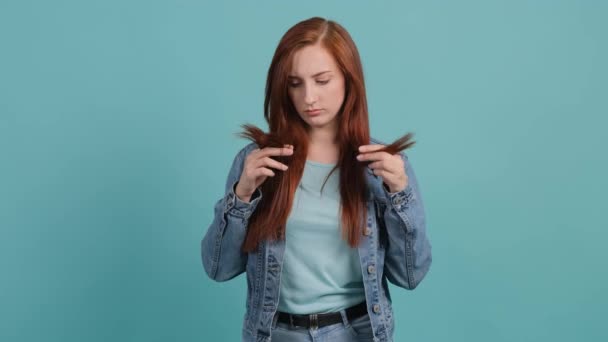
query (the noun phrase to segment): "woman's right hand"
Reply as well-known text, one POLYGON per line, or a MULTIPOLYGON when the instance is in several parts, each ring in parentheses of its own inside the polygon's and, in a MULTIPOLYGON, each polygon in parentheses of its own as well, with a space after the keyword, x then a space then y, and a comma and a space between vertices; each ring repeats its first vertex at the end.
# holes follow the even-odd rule
POLYGON ((272 177, 276 174, 269 168, 274 168, 283 171, 287 170, 288 166, 269 157, 272 156, 288 156, 293 154, 293 145, 286 145, 282 148, 274 147, 266 147, 262 149, 255 149, 247 156, 244 163, 244 167, 235 191, 237 196, 241 201, 248 202, 255 191, 269 176, 272 177))

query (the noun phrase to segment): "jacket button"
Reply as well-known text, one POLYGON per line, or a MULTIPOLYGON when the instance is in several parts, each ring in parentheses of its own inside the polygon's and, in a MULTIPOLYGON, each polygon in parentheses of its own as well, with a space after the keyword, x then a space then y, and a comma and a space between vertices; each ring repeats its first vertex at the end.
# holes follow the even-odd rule
POLYGON ((380 311, 380 305, 378 304, 374 304, 373 307, 373 312, 376 313, 380 313, 381 309, 380 311))
POLYGON ((400 204, 402 203, 402 199, 401 197, 397 197, 394 202, 396 204, 400 204))
POLYGON ((375 269, 376 268, 372 265, 369 265, 367 269, 369 274, 374 273, 375 269))
POLYGON ((366 227, 364 231, 364 235, 367 236, 371 235, 371 231, 370 227, 366 227))

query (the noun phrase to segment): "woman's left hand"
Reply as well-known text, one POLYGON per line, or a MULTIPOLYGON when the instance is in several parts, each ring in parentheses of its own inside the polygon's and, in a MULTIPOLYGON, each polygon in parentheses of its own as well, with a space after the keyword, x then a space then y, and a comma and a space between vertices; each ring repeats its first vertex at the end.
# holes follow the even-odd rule
POLYGON ((357 155, 357 160, 362 161, 373 161, 367 166, 372 169, 374 174, 380 176, 384 183, 388 188, 391 193, 400 191, 406 188, 408 184, 408 178, 406 174, 403 160, 399 154, 395 154, 393 155, 386 152, 375 152, 385 147, 386 145, 372 144, 370 145, 363 145, 359 147, 360 154, 357 155))

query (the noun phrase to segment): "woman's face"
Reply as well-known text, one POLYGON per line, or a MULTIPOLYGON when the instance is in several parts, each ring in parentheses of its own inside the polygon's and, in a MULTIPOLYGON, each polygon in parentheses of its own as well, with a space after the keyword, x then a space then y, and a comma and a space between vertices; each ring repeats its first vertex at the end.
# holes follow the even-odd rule
POLYGON ((303 47, 295 53, 288 81, 289 96, 300 117, 313 128, 332 127, 343 102, 345 92, 344 77, 335 60, 328 50, 316 44, 303 47))

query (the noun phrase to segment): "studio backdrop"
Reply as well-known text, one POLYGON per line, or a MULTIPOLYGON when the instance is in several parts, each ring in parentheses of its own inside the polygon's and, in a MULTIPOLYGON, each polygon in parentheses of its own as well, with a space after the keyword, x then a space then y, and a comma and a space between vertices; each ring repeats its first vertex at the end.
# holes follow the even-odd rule
POLYGON ((412 131, 418 144, 406 152, 415 167, 427 214, 427 230, 433 249, 433 264, 423 283, 412 292, 390 285, 395 317, 395 341, 607 341, 608 236, 607 69, 608 4, 603 1, 307 1, 29 1, 3 0, 0 11, 0 341, 239 341, 245 308, 246 280, 244 275, 222 284, 207 278, 201 263, 200 242, 213 218, 213 204, 222 197, 231 160, 248 141, 234 136, 246 122, 268 129, 263 118, 264 79, 280 36, 296 22, 315 16, 336 20, 351 33, 362 57, 368 98, 371 135, 388 142, 412 131))

